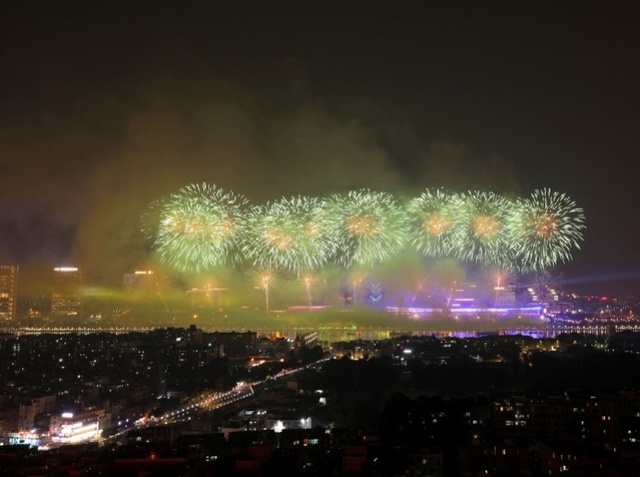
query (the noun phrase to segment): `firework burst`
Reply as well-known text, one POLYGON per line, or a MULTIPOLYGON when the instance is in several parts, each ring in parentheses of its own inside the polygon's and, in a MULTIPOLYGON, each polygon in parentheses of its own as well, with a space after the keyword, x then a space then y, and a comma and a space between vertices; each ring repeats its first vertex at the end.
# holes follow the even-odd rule
POLYGON ((455 214, 454 225, 455 233, 454 246, 452 252, 455 257, 461 260, 492 265, 509 265, 508 242, 508 210, 509 202, 503 197, 492 192, 469 192, 460 195, 455 207, 455 214))
POLYGON ((248 218, 248 228, 242 242, 242 250, 245 256, 254 266, 262 269, 290 271, 297 275, 317 269, 324 265, 333 253, 333 242, 323 223, 320 219, 321 203, 319 199, 304 197, 287 198, 261 206, 254 207, 248 218))
POLYGON ((337 239, 336 253, 335 258, 336 262, 346 267, 357 265, 369 266, 389 259, 398 254, 404 246, 406 241, 406 215, 393 196, 387 193, 373 192, 368 190, 351 191, 345 195, 335 195, 326 202, 323 214, 323 221, 330 225, 330 229, 337 239))
POLYGON ((555 192, 546 188, 534 191, 529 198, 519 200, 511 218, 511 238, 510 242, 516 259, 524 271, 539 271, 550 268, 560 262, 565 262, 571 259, 571 249, 579 249, 585 227, 583 210, 577 207, 574 201, 564 194, 555 192))
POLYGON ((148 240, 154 242, 158 234, 162 217, 162 212, 166 199, 167 198, 161 198, 153 201, 141 215, 141 230, 148 240))
POLYGON ((492 192, 472 191, 460 194, 428 189, 402 207, 391 194, 364 189, 326 198, 294 197, 256 206, 247 212, 245 199, 211 185, 197 183, 153 202, 142 216, 142 228, 165 263, 182 272, 198 272, 244 261, 255 268, 300 277, 333 264, 348 268, 361 267, 368 269, 398 256, 407 244, 427 258, 450 258, 526 272, 543 271, 570 259, 572 250, 580 248, 585 227, 583 213, 567 195, 545 189, 537 190, 528 198, 510 201, 492 192))
POLYGON ((246 200, 242 197, 222 190, 213 185, 203 183, 188 186, 173 194, 155 206, 160 218, 154 244, 163 262, 180 271, 187 272, 200 272, 223 265, 236 258, 236 243, 242 228, 242 215, 246 200))
POLYGON ((427 256, 438 257, 447 256, 451 253, 454 243, 453 225, 455 216, 456 207, 458 200, 456 196, 438 189, 434 191, 426 190, 418 197, 410 201, 407 206, 408 239, 418 251, 427 256))

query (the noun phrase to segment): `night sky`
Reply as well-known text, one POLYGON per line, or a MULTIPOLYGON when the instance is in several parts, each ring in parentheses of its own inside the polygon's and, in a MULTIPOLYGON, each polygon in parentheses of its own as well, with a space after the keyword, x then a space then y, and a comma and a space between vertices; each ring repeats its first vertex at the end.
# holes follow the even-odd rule
POLYGON ((443 187, 456 191, 490 189, 510 196, 527 195, 540 186, 567 193, 585 210, 587 229, 582 250, 575 251, 573 262, 557 267, 571 289, 600 293, 640 294, 640 27, 640 11, 635 2, 601 1, 362 2, 353 0, 228 2, 96 1, 12 2, 0 14, 0 263, 80 264, 91 282, 119 285, 123 273, 146 263, 149 247, 140 231, 140 214, 151 201, 193 182, 208 182, 244 195, 257 204, 291 194, 321 195, 365 187, 412 198, 426 187, 443 187))

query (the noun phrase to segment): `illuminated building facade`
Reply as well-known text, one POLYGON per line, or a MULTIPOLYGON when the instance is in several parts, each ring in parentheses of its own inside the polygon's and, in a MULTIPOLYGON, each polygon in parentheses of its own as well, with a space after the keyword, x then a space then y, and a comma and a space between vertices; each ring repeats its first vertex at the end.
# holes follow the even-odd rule
POLYGON ((484 316, 499 317, 528 316, 540 316, 543 308, 540 303, 532 303, 520 304, 516 298, 516 287, 510 283, 496 284, 484 282, 466 282, 454 285, 450 288, 436 287, 425 289, 421 294, 414 297, 410 306, 403 307, 387 306, 387 310, 396 313, 418 316, 442 315, 480 317, 484 316))
POLYGON ((558 291, 554 288, 550 286, 546 285, 540 285, 538 286, 531 286, 526 288, 526 296, 529 302, 533 304, 540 304, 549 305, 556 304, 559 300, 559 296, 558 291))
POLYGON ((110 425, 110 414, 99 408, 89 408, 78 413, 66 412, 59 415, 54 413, 51 417, 51 423, 50 432, 52 441, 59 443, 70 444, 88 441, 97 440, 100 436, 102 430, 110 425))
POLYGON ((11 321, 15 319, 16 309, 17 293, 18 265, 0 265, 0 321, 11 321))
POLYGON ((51 312, 53 316, 77 316, 81 314, 82 310, 82 278, 80 270, 75 267, 58 267, 54 269, 53 288, 51 307, 51 312))
POLYGON ((153 291, 156 284, 154 272, 151 270, 138 270, 133 272, 123 274, 123 291, 128 294, 145 294, 153 291))

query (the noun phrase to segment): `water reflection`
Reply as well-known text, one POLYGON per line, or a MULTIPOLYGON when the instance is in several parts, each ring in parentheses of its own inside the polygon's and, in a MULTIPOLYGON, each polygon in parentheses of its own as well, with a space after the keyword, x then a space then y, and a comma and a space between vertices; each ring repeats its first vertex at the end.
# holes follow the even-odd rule
MULTIPOLYGON (((470 338, 478 338, 490 336, 514 336, 518 335, 529 336, 535 339, 555 338, 559 335, 573 333, 603 337, 622 331, 629 331, 640 332, 640 324, 610 325, 606 324, 598 325, 576 325, 546 324, 546 325, 522 327, 514 327, 492 330, 441 330, 443 329, 402 331, 378 328, 374 329, 358 328, 330 329, 285 329, 274 332, 279 336, 292 340, 307 333, 318 332, 318 341, 331 342, 363 340, 368 341, 379 341, 404 336, 434 336, 440 338, 450 337, 463 339, 470 338)), ((258 330, 258 334, 273 335, 273 330, 262 332, 258 330)))

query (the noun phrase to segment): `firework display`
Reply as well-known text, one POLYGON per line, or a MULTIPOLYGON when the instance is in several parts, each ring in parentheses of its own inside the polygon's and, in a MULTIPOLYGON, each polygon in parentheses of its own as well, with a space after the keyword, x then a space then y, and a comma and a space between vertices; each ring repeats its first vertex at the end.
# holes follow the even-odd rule
POLYGON ((241 234, 245 206, 247 201, 242 197, 207 184, 198 184, 187 186, 160 203, 154 204, 154 214, 160 214, 154 244, 163 261, 179 271, 197 272, 225 265, 234 259, 237 240, 241 234))
POLYGON ((159 198, 161 199, 154 200, 143 213, 141 217, 141 230, 148 239, 156 245, 155 241, 157 237, 163 215, 163 208, 166 198, 159 198))
POLYGON ((579 249, 585 227, 583 211, 565 194, 554 192, 547 188, 535 190, 529 198, 518 200, 511 216, 510 243, 515 255, 516 261, 520 263, 523 270, 539 271, 547 269, 559 262, 568 261, 571 257, 571 252, 573 248, 579 249))
POLYGON ((351 191, 345 195, 335 195, 326 201, 322 217, 323 222, 328 224, 337 241, 335 258, 336 262, 347 267, 355 265, 363 265, 368 266, 388 260, 400 252, 405 245, 406 237, 406 216, 404 210, 391 194, 364 190, 351 191))
POLYGON ((454 240, 453 255, 460 260, 492 265, 509 263, 509 255, 507 222, 510 210, 508 201, 503 197, 491 192, 469 192, 458 196, 453 224, 454 234, 454 240))
POLYGON ((522 272, 544 271, 570 259, 572 251, 580 248, 585 228, 583 211, 567 195, 546 189, 536 190, 528 198, 508 199, 496 193, 484 191, 457 193, 429 189, 403 205, 391 194, 363 189, 325 198, 293 197, 247 208, 246 199, 211 185, 201 184, 188 186, 165 198, 153 202, 143 217, 143 230, 149 237, 164 263, 183 272, 201 272, 216 267, 241 263, 260 270, 289 272, 297 276, 334 264, 346 267, 370 267, 391 260, 409 246, 426 257, 449 258, 522 272))
POLYGON ((440 189, 434 191, 427 190, 418 197, 409 202, 406 209, 408 232, 408 238, 413 246, 423 254, 427 256, 439 257, 450 256, 454 246, 454 221, 456 214, 456 210, 460 205, 458 194, 448 194, 440 189))
POLYGON ((254 207, 248 215, 246 233, 242 239, 242 252, 252 265, 260 269, 271 270, 286 270, 298 275, 303 272, 317 269, 324 265, 333 255, 335 250, 334 241, 326 223, 321 220, 322 204, 319 199, 303 197, 287 198, 261 206, 254 207))

